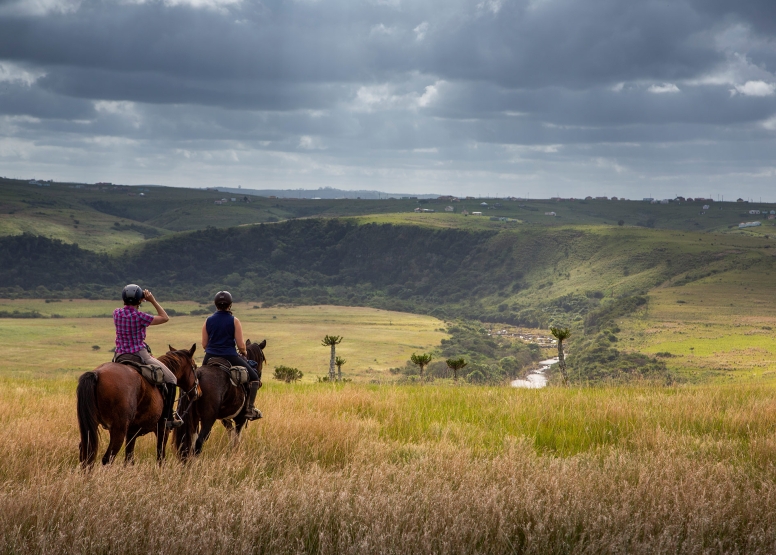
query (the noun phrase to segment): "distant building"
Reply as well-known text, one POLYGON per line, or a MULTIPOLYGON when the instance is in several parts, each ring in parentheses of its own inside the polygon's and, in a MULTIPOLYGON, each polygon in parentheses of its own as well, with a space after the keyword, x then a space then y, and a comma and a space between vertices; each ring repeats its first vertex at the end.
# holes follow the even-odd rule
POLYGON ((710 205, 706 204, 704 204, 702 208, 704 210, 708 210, 710 207, 710 205))
POLYGON ((467 216, 469 215, 469 212, 467 210, 463 210, 462 213, 462 215, 467 216))
POLYGON ((480 206, 488 206, 488 203, 484 202, 480 203, 480 206))
POLYGON ((647 202, 651 202, 655 200, 654 198, 650 197, 645 197, 644 196, 643 201, 647 202))
POLYGON ((776 214, 769 214, 768 216, 768 220, 776 220, 776 214))
POLYGON ((750 222, 740 223, 738 227, 740 229, 744 228, 762 226, 761 222, 757 221, 753 221, 755 222, 750 222))
POLYGON ((609 200, 608 197, 604 196, 599 196, 595 197, 595 200, 609 200))
POLYGON ((758 215, 760 214, 760 210, 750 210, 747 212, 751 215, 758 215))
POLYGON ((448 206, 444 208, 445 212, 454 212, 454 210, 455 210, 453 206, 448 206))
POLYGON ((477 216, 481 216, 483 212, 475 211, 471 213, 473 214, 471 215, 477 216))
POLYGON ((741 203, 745 201, 743 200, 745 199, 739 198, 735 201, 741 203))
POLYGON ((543 213, 547 216, 551 216, 554 217, 556 216, 556 212, 552 211, 548 212, 543 213))
POLYGON ((237 199, 233 197, 229 200, 231 200, 231 202, 236 202, 237 199))
POLYGON ((662 205, 666 205, 670 203, 670 200, 668 199, 664 199, 660 201, 661 206, 662 205))
POLYGON ((588 196, 583 200, 590 201, 588 200, 593 200, 593 197, 592 196, 588 196))

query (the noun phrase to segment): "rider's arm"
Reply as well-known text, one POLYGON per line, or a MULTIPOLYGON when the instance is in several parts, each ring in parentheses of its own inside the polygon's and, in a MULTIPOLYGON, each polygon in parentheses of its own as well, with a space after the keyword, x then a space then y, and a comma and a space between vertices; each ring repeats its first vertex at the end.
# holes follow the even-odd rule
POLYGON ((241 324, 238 318, 234 318, 235 336, 235 340, 237 347, 238 351, 242 356, 246 356, 246 347, 245 342, 243 338, 243 333, 241 324))
POLYGON ((153 317, 153 319, 149 325, 157 325, 165 323, 169 321, 169 317, 165 311, 161 306, 156 300, 153 295, 147 288, 144 292, 144 298, 150 302, 154 306, 157 311, 157 315, 153 317))
POLYGON ((206 349, 208 342, 209 336, 206 328, 207 324, 207 322, 206 321, 203 325, 202 330, 202 345, 203 349, 206 349))

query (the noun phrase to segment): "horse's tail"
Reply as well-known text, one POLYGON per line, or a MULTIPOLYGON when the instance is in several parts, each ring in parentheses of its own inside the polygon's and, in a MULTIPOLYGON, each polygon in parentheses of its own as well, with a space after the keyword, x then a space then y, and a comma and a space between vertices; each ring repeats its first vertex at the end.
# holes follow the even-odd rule
POLYGON ((97 374, 90 370, 80 376, 76 391, 77 397, 77 412, 80 434, 79 459, 83 467, 91 467, 96 459, 99 441, 96 398, 97 374))

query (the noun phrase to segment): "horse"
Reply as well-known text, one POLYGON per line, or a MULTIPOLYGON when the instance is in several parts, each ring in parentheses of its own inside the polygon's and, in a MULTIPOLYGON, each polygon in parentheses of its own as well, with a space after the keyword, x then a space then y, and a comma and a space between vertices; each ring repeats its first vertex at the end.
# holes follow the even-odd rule
MULTIPOLYGON (((243 410, 246 400, 246 393, 243 387, 233 385, 229 374, 218 366, 207 364, 200 367, 197 372, 201 390, 201 395, 182 409, 187 413, 182 416, 184 423, 181 428, 174 430, 173 441, 177 448, 179 457, 183 460, 200 454, 216 420, 221 420, 225 428, 232 434, 233 442, 238 443, 241 432, 247 421, 243 415, 243 410)), ((246 341, 247 360, 256 360, 260 386, 263 366, 266 361, 263 350, 266 346, 266 339, 259 343, 253 343, 249 340, 246 341)))
MULTIPOLYGON (((80 433, 79 459, 83 468, 93 467, 99 446, 98 424, 109 430, 110 441, 102 460, 102 465, 111 464, 125 442, 125 463, 133 463, 136 438, 153 431, 157 438, 157 459, 160 465, 165 457, 165 447, 169 431, 165 429, 165 422, 162 418, 163 406, 162 393, 130 366, 113 362, 109 362, 81 375, 77 387, 77 413, 80 433)), ((199 389, 196 373, 197 366, 193 358, 197 346, 193 344, 190 350, 177 350, 169 345, 169 352, 158 359, 173 372, 181 389, 181 400, 189 401, 198 395, 199 389)))

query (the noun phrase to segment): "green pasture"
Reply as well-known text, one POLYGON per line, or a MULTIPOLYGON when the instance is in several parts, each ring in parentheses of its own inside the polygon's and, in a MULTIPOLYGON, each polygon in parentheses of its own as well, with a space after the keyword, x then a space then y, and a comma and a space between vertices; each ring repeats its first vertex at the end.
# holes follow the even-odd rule
MULTIPOLYGON (((267 338, 268 345, 265 351, 269 364, 264 378, 271 376, 274 366, 285 365, 299 368, 304 374, 303 381, 308 382, 327 375, 330 349, 320 345, 325 334, 345 337, 336 350, 347 362, 343 367, 343 375, 358 381, 383 381, 395 379, 387 372, 390 367, 403 366, 413 352, 432 351, 447 334, 442 331, 444 323, 432 317, 366 308, 323 306, 257 309, 251 304, 238 304, 232 311, 242 321, 245 337, 257 342, 267 338)), ((41 300, 23 301, 0 300, 0 311, 39 312, 45 316, 57 314, 55 318, 0 318, 0 342, 5 346, 0 375, 30 378, 71 374, 91 369, 110 359, 115 336, 111 314, 117 303, 78 300, 47 303, 41 300)), ((164 353, 170 344, 177 348, 188 348, 195 342, 198 346, 197 358, 201 363, 201 329, 207 315, 175 316, 166 324, 149 328, 147 341, 156 355, 164 353)), ((195 303, 171 302, 163 305, 179 312, 188 312, 201 307, 195 303)))

